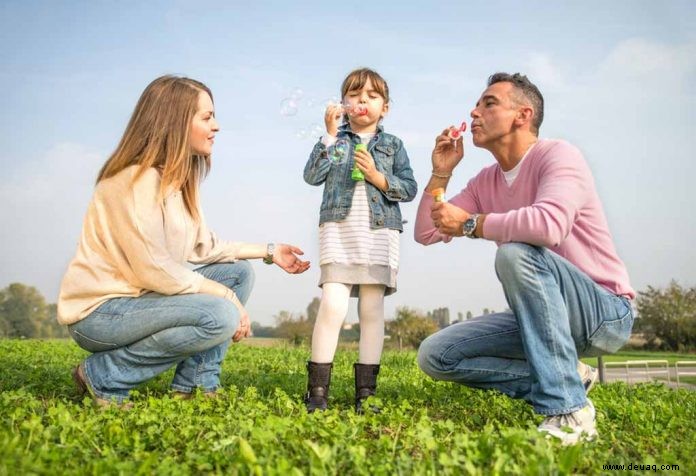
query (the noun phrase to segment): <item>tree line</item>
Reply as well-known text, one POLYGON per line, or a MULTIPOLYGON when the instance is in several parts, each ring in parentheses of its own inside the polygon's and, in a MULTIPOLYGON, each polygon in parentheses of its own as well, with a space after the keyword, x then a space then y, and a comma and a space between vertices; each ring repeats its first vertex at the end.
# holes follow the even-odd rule
MULTIPOLYGON (((639 292, 636 301, 638 312, 633 331, 642 337, 643 343, 641 347, 647 349, 685 352, 696 351, 696 287, 684 287, 673 281, 665 288, 648 286, 646 290, 639 292)), ((20 283, 13 283, 0 291, 0 338, 61 338, 70 337, 67 328, 58 324, 56 318, 56 304, 47 302, 36 288, 20 283)), ((424 313, 411 307, 399 307, 393 317, 386 322, 386 334, 390 337, 386 345, 397 348, 417 348, 421 341, 439 329, 473 317, 471 311, 466 312, 466 317, 460 312, 457 320, 451 322, 449 308, 443 307, 424 313)), ((292 343, 299 344, 309 342, 319 309, 320 299, 315 297, 308 305, 304 313, 296 314, 283 310, 274 316, 275 326, 264 326, 256 322, 252 322, 252 333, 258 337, 274 337, 286 339, 292 343)), ((359 324, 345 325, 341 332, 342 341, 358 341, 360 335, 359 324)), ((481 314, 485 315, 495 312, 486 308, 481 314)))

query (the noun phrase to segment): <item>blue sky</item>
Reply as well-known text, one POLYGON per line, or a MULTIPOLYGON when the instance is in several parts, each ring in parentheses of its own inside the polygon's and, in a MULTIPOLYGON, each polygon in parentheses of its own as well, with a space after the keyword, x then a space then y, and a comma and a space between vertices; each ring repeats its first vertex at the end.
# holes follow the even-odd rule
MULTIPOLYGON (((248 306, 251 319, 270 325, 277 311, 302 312, 313 296, 319 296, 317 223, 321 192, 302 181, 302 169, 314 141, 296 137, 322 123, 321 102, 336 95, 343 77, 355 67, 370 66, 387 78, 393 103, 384 128, 403 139, 421 190, 428 180, 433 139, 444 127, 467 119, 491 72, 525 72, 541 89, 547 102, 541 137, 566 139, 581 148, 593 172, 619 252, 637 289, 667 285, 672 278, 687 286, 696 286, 696 213, 690 210, 694 200, 695 152, 696 7, 690 1, 476 2, 374 2, 367 5, 314 2, 243 2, 92 2, 4 1, 0 6, 1 174, 0 288, 17 281, 36 286, 52 303, 56 300, 61 277, 74 252, 96 173, 117 143, 140 93, 153 78, 166 73, 183 74, 203 81, 212 89, 221 126, 214 150, 212 172, 203 187, 203 205, 209 225, 224 238, 254 242, 283 241, 300 245, 317 265, 301 276, 291 276, 257 263, 257 285, 248 306), (295 116, 280 115, 280 103, 299 87, 304 93, 295 116)), ((504 308, 506 304, 493 270, 494 243, 464 239, 425 248, 412 241, 416 202, 401 207, 408 223, 403 234, 399 292, 386 300, 388 318, 400 304, 426 310, 447 305, 452 313, 504 308)), ((467 134, 465 156, 450 185, 450 194, 493 159, 487 152, 474 148, 467 134)))

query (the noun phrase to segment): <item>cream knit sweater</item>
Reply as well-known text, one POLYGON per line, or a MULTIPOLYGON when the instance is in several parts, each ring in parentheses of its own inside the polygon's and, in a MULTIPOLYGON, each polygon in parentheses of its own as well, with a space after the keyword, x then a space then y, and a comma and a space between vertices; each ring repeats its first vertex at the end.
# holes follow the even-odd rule
POLYGON ((131 166, 112 177, 98 182, 86 215, 77 251, 62 281, 57 310, 59 324, 73 324, 87 316, 101 304, 111 298, 127 296, 136 297, 151 291, 166 295, 197 293, 204 278, 189 267, 186 263, 201 264, 235 261, 242 243, 221 241, 208 229, 202 216, 200 222, 194 222, 186 209, 180 191, 169 192, 163 202, 157 200, 161 183, 159 174, 155 168, 148 169, 134 184, 133 179, 138 166, 131 166))

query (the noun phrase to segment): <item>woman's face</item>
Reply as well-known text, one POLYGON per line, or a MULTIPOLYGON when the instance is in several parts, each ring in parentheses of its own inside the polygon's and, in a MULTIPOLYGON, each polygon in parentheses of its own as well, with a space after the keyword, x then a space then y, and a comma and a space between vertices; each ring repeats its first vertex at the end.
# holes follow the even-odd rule
POLYGON ((194 116, 191 124, 190 141, 192 153, 196 155, 202 155, 206 156, 211 154, 214 141, 215 133, 219 130, 219 126, 215 117, 214 106, 211 98, 204 90, 199 93, 198 108, 194 116))

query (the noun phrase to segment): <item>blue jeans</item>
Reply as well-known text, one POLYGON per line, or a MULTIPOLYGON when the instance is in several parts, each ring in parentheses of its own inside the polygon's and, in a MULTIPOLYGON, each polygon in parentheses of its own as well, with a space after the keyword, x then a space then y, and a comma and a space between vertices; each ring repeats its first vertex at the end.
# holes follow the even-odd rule
MULTIPOLYGON (((205 391, 215 391, 219 385, 220 366, 240 319, 238 308, 227 299, 206 294, 187 294, 167 296, 152 292, 137 297, 114 298, 105 302, 83 320, 69 326, 69 332, 79 346, 93 353, 84 362, 85 376, 97 396, 104 399, 120 402, 127 398, 131 389, 177 365, 171 386, 174 390, 189 393, 199 386, 205 391)), ((254 271, 247 261, 206 265, 195 271, 206 277, 225 285, 235 292, 241 302, 246 304, 254 282, 254 271)))
POLYGON ((567 414, 586 406, 585 390, 577 371, 578 356, 593 356, 617 351, 629 338, 634 318, 630 302, 627 298, 615 295, 598 285, 571 263, 547 249, 520 243, 508 243, 499 247, 496 256, 496 271, 511 311, 480 316, 448 327, 430 336, 420 344, 418 359, 421 369, 433 378, 452 381, 473 387, 498 390, 514 398, 524 399, 532 404, 537 413, 547 415, 567 414))

